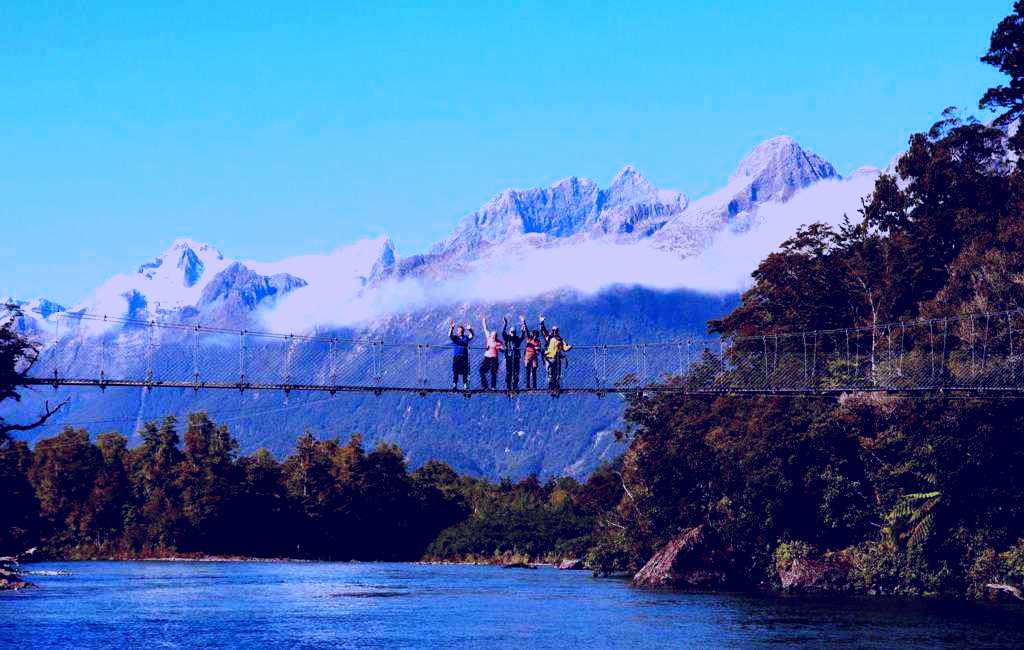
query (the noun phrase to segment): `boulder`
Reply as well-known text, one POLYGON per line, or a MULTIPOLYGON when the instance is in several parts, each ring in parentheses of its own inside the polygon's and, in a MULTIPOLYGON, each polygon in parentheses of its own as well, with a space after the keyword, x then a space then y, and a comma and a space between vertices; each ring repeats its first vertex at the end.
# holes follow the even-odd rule
POLYGON ((558 563, 557 568, 561 570, 580 570, 584 569, 584 563, 582 559, 578 558, 574 558, 570 559, 565 559, 558 563))
POLYGON ((32 584, 21 579, 20 574, 14 569, 4 565, 0 565, 0 591, 21 589, 33 586, 32 584))
POLYGON ((10 556, 0 557, 0 591, 21 589, 36 586, 22 579, 22 572, 19 563, 19 559, 30 557, 37 551, 33 548, 18 556, 10 556))
POLYGON ((723 545, 718 535, 707 526, 701 525, 685 531, 673 539, 657 552, 633 578, 632 583, 636 586, 650 588, 681 587, 705 588, 723 586, 730 582, 733 564, 731 549, 723 545))
POLYGON ((776 569, 782 589, 791 592, 833 592, 846 591, 851 588, 850 576, 854 567, 850 558, 843 552, 827 552, 823 554, 812 554, 789 558, 776 558, 776 569))

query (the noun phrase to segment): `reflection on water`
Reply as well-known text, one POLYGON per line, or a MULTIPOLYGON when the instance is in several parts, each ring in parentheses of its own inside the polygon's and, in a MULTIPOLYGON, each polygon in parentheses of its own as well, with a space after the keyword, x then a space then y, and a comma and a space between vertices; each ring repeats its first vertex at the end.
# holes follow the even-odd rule
POLYGON ((1024 646, 1024 607, 883 599, 828 599, 704 593, 655 593, 636 590, 619 581, 594 579, 585 573, 546 569, 519 571, 492 567, 392 564, 141 562, 38 564, 35 569, 71 568, 72 576, 41 575, 34 578, 42 589, 0 595, 0 643, 31 647, 103 647, 118 646, 189 647, 357 645, 363 647, 520 647, 621 646, 653 647, 850 644, 861 647, 1024 646))

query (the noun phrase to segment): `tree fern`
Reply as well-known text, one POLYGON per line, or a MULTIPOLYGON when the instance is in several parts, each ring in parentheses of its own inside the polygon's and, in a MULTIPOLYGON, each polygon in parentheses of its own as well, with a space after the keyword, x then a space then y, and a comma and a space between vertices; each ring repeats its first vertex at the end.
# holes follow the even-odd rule
POLYGON ((907 547, 916 547, 925 541, 931 533, 934 523, 934 512, 941 499, 941 491, 931 491, 907 494, 900 499, 886 517, 886 531, 893 541, 901 541, 906 540, 907 547))

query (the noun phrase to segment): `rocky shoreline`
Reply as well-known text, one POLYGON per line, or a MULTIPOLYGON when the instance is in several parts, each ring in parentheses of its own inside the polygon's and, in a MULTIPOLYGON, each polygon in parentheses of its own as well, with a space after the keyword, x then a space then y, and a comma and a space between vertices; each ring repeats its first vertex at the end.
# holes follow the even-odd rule
POLYGON ((18 590, 33 587, 34 585, 27 581, 23 580, 23 574, 17 556, 10 557, 0 557, 0 591, 5 591, 18 590))
MULTIPOLYGON (((635 587, 651 589, 736 589, 752 588, 738 577, 735 551, 710 526, 700 525, 684 531, 664 545, 633 577, 631 582, 635 587)), ((819 551, 805 543, 781 544, 775 554, 775 570, 777 583, 769 585, 760 585, 760 590, 788 594, 858 594, 868 596, 896 596, 913 594, 885 593, 861 588, 856 581, 857 564, 855 557, 848 551, 819 551)), ((993 582, 985 585, 987 599, 1017 602, 1024 602, 1024 586, 993 582)))

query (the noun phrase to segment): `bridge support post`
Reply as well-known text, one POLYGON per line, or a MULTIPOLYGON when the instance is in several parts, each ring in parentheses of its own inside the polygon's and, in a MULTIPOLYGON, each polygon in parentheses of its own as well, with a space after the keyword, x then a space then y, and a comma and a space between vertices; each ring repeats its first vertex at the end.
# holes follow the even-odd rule
POLYGON ((329 383, 333 390, 337 385, 337 377, 336 354, 337 339, 333 336, 329 343, 329 383))
POLYGON ((946 383, 948 374, 947 353, 948 325, 948 319, 943 319, 942 350, 942 355, 940 367, 940 379, 939 383, 940 387, 944 387, 946 383))
POLYGON ((808 361, 807 356, 807 348, 806 333, 801 333, 803 353, 803 367, 804 387, 809 387, 808 361))
MULTIPOLYGON (((100 366, 100 384, 101 388, 105 388, 106 372, 107 340, 107 332, 105 326, 101 335, 100 366)), ((103 322, 107 323, 107 316, 103 315, 103 322)))
MULTIPOLYGON (((417 344, 416 349, 416 363, 417 383, 421 389, 426 388, 427 382, 424 360, 425 356, 425 344, 417 344)), ((422 391, 420 394, 423 395, 422 391)))
POLYGON ((155 331, 156 325, 155 320, 150 320, 148 329, 147 352, 147 366, 146 379, 147 387, 151 387, 154 381, 155 351, 155 331))
POLYGON ((1013 336, 1012 319, 1012 313, 1007 313, 1008 348, 1009 356, 1009 363, 1011 374, 1011 382, 1015 384, 1016 372, 1016 364, 1014 358, 1013 336))
POLYGON ((246 332, 244 329, 239 332, 239 389, 240 391, 244 390, 246 382, 245 376, 246 346, 247 348, 246 336, 246 332))
POLYGON ((200 325, 196 324, 194 327, 193 346, 193 376, 194 390, 198 391, 200 384, 199 350, 200 325))
POLYGON ((986 313, 985 322, 984 339, 982 345, 982 355, 981 370, 983 374, 987 371, 987 354, 990 332, 990 315, 986 313))
POLYGON ((973 383, 977 376, 976 359, 975 332, 974 314, 972 314, 969 318, 969 331, 970 341, 971 363, 971 379, 973 383))
POLYGON ((295 346, 294 334, 289 334, 287 338, 288 343, 285 354, 284 375, 284 384, 289 387, 292 382, 292 363, 295 346))
POLYGON ((764 362, 764 388, 766 389, 769 387, 770 383, 769 357, 767 341, 767 337, 762 337, 762 343, 764 362))
MULTIPOLYGON (((383 368, 383 352, 384 342, 382 338, 381 340, 374 342, 373 349, 373 365, 374 379, 373 379, 375 387, 379 389, 381 387, 383 368)), ((379 395, 380 393, 378 389, 375 394, 379 395)))

